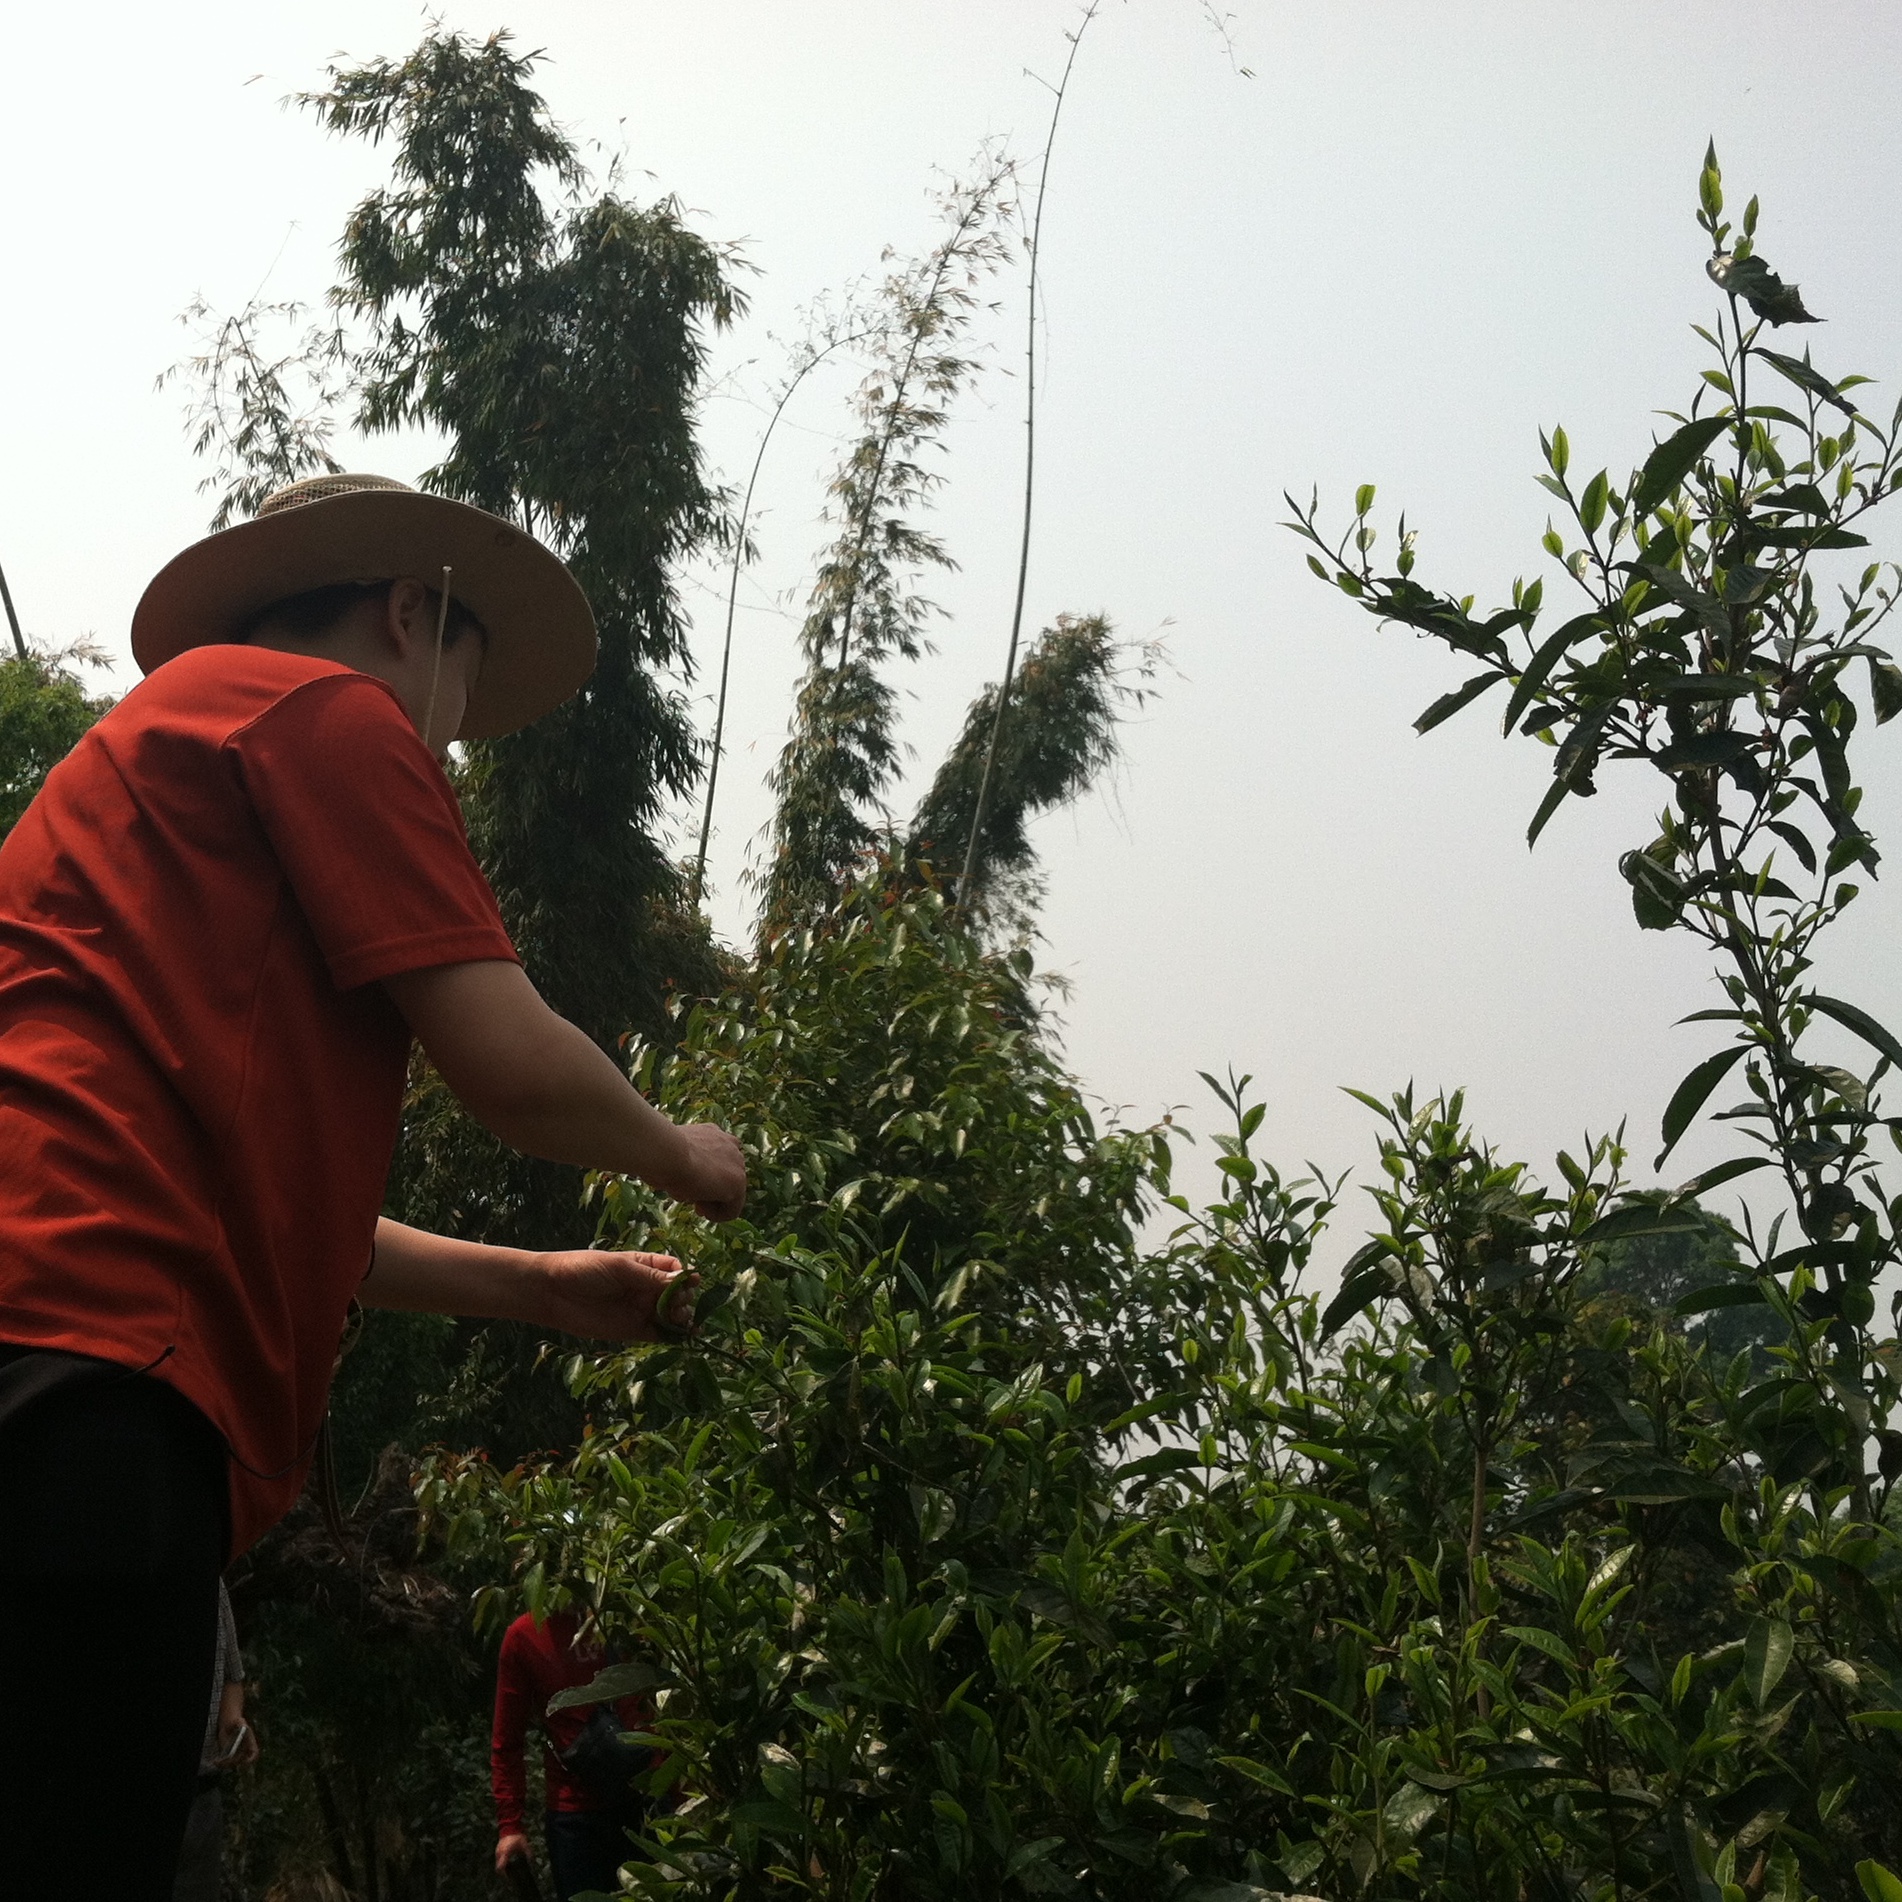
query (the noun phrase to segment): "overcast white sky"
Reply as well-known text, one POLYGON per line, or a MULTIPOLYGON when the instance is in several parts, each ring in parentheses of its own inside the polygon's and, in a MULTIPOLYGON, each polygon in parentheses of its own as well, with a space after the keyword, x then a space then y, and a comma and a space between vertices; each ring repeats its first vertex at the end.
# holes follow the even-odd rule
MULTIPOLYGON (((1649 838, 1665 782, 1628 766, 1524 848, 1550 756, 1501 739, 1482 707, 1422 741, 1409 723, 1461 670, 1314 583, 1281 521, 1281 490, 1318 484, 1340 514, 1363 479, 1421 529, 1423 577, 1491 600, 1540 564, 1537 429, 1563 420, 1586 469, 1640 459, 1660 408, 1687 403, 1714 300, 1692 214, 1698 160, 1714 134, 1735 202, 1762 193, 1761 251, 1830 322, 1805 336, 1831 374, 1902 375, 1901 9, 1845 0, 1566 4, 1233 4, 1233 57, 1197 0, 1111 0, 1083 43, 1052 175, 1044 266, 1050 350, 1029 615, 1102 609, 1133 639, 1167 633, 1172 664, 1111 788, 1041 830, 1050 884, 1044 963, 1069 977, 1068 1053, 1093 1094, 1143 1120, 1180 1103, 1206 1128, 1197 1069, 1251 1069, 1272 1105, 1263 1140, 1284 1163, 1365 1164, 1370 1120, 1336 1086, 1459 1085, 1497 1143, 1536 1160, 1629 1114, 1637 1156, 1649 1158, 1663 1100, 1712 1035, 1672 1020, 1712 1000, 1700 957, 1633 926, 1616 854, 1649 838)), ((29 631, 55 641, 90 631, 116 652, 144 580, 205 523, 176 393, 152 385, 189 341, 174 319, 196 293, 227 310, 254 294, 319 299, 344 213, 382 168, 279 106, 335 56, 402 55, 426 22, 398 0, 195 0, 164 8, 117 3, 12 14, 0 135, 0 555, 29 631)), ((705 441, 719 473, 742 477, 800 305, 934 239, 928 190, 991 135, 1034 157, 1075 5, 1037 0, 445 0, 436 18, 547 49, 544 92, 575 135, 624 154, 635 192, 677 194, 709 237, 745 241, 752 315, 720 344, 705 441)), ((762 479, 761 562, 743 595, 732 742, 714 864, 721 926, 743 930, 742 864, 768 810, 760 782, 782 736, 825 470, 846 425, 851 371, 809 379, 762 479)), ((940 655, 909 675, 909 735, 928 774, 975 688, 998 672, 1008 627, 1021 441, 1014 276, 994 370, 957 421, 937 525, 963 566, 941 585, 940 655)), ((1841 936, 1830 987, 1898 1019, 1897 890, 1876 885, 1841 936)), ((1869 742, 1872 823, 1895 847, 1902 788, 1892 727, 1869 742)), ((416 443, 350 445, 345 460, 408 479, 427 459, 416 443)), ((706 691, 720 617, 705 577, 690 577, 706 691)), ((1666 1171, 1675 1177, 1726 1152, 1701 1134, 1666 1171)))

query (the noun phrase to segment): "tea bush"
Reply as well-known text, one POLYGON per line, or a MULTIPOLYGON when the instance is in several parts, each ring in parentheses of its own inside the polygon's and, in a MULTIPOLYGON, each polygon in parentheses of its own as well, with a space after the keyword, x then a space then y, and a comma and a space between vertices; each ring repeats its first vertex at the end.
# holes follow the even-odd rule
POLYGON ((1334 1898, 1682 1898, 1689 1902, 1898 1895, 1902 1567, 1890 1497, 1902 1440, 1890 1423, 1902 1350, 1875 1317, 1902 1217, 1876 1173, 1880 1080, 1902 1047, 1866 1010, 1813 989, 1813 948, 1876 862, 1850 769, 1859 660, 1877 723, 1902 707, 1902 673, 1870 637, 1895 599, 1890 570, 1851 576, 1832 618, 1817 568, 1902 481, 1902 445, 1821 372, 1762 339, 1808 313, 1754 252, 1755 205, 1732 230, 1713 155, 1699 189, 1725 314, 1698 400, 1628 481, 1570 486, 1564 432, 1548 438, 1548 481, 1581 541, 1547 540, 1588 603, 1553 635, 1538 637, 1539 583, 1489 618, 1418 583, 1404 525, 1394 574, 1375 569, 1370 488, 1338 543, 1297 510, 1324 579, 1480 664, 1419 723, 1423 729, 1507 682, 1509 727, 1545 738, 1557 769, 1532 833, 1612 759, 1645 760, 1669 787, 1658 838, 1622 863, 1640 926, 1695 931, 1722 961, 1731 1044, 1695 1068, 1666 1110, 1666 1154, 1729 1074, 1746 1083, 1732 1117, 1758 1146, 1672 1192, 1631 1192, 1620 1142, 1601 1137, 1542 1182, 1469 1129, 1459 1096, 1364 1098, 1376 1121, 1375 1226, 1325 1302, 1310 1281, 1340 1185, 1285 1178, 1253 1150, 1263 1115, 1244 1078, 1219 1083, 1221 1199, 1197 1209, 1172 1190, 1173 1130, 1098 1130, 1035 1016, 1023 962, 985 952, 903 868, 873 868, 818 922, 776 938, 645 1075, 673 1111, 718 1113, 741 1131, 759 1183, 745 1222, 711 1231, 616 1181, 597 1184, 603 1238, 691 1255, 712 1289, 693 1338, 569 1363, 592 1428, 576 1453, 507 1471, 446 1454, 423 1480, 423 1510, 458 1554, 515 1572, 484 1606, 579 1604, 630 1658, 593 1688, 655 1687, 658 1813, 625 1878, 654 1898, 1073 1896, 1243 1902, 1298 1890, 1334 1898), (1609 1291, 1641 1246, 1714 1231, 1698 1199, 1756 1169, 1782 1187, 1784 1218, 1744 1212, 1669 1314, 1609 1291), (1815 1059, 1801 1041, 1824 1018, 1862 1038, 1880 1059, 1867 1077, 1815 1059), (1744 1308, 1767 1321, 1727 1352, 1677 1319, 1744 1308), (1160 1247, 1140 1243, 1151 1212, 1176 1223, 1160 1247))

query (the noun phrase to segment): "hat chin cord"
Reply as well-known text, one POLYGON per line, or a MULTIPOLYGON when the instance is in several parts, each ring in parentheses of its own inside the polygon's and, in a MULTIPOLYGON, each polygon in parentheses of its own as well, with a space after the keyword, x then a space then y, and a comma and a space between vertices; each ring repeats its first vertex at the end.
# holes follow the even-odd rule
POLYGON ((438 692, 449 602, 449 587, 452 568, 446 564, 443 568, 435 637, 431 684, 421 736, 427 749, 431 746, 434 710, 438 692))

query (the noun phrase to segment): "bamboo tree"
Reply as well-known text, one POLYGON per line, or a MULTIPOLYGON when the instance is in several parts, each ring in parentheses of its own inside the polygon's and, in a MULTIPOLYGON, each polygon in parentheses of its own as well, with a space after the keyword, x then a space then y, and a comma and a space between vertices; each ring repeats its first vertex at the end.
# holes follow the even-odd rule
POLYGON ((10 592, 5 579, 4 570, 0 568, 0 603, 4 608, 17 659, 25 660, 28 652, 10 592))
POLYGON ((249 512, 269 490, 316 468, 335 468, 330 432, 340 414, 371 434, 418 425, 441 433, 446 453, 421 483, 520 522, 561 552, 591 595, 603 639, 597 672, 577 699, 528 733, 466 749, 462 786, 471 832, 529 967, 553 1002, 609 1047, 629 1028, 660 1030, 669 964, 685 940, 653 941, 653 909, 674 897, 674 875, 655 833, 663 804, 694 784, 700 761, 676 686, 689 658, 671 571, 686 552, 719 536, 723 515, 703 475, 694 430, 707 335, 739 309, 720 251, 687 229, 673 200, 640 207, 609 192, 591 198, 577 151, 530 83, 538 58, 514 54, 505 32, 481 42, 435 31, 406 58, 332 67, 329 88, 301 100, 329 130, 391 149, 391 181, 358 204, 344 231, 332 323, 276 356, 260 340, 265 324, 296 321, 297 304, 258 304, 213 326, 182 371, 195 383, 194 448, 218 459, 207 484, 222 491, 216 526, 249 512))
POLYGON ((952 230, 914 275, 890 280, 893 360, 879 376, 879 393, 864 392, 877 425, 855 453, 858 480, 850 492, 856 504, 839 612, 839 670, 846 668, 877 510, 901 499, 918 499, 930 486, 916 467, 894 463, 893 458, 909 455, 948 419, 948 402, 975 364, 947 353, 943 347, 960 331, 973 305, 976 278, 1001 266, 1007 253, 998 226, 1015 212, 1000 196, 1016 172, 1013 162, 994 155, 971 188, 953 186, 941 203, 952 230), (913 405, 912 392, 921 385, 925 404, 913 405))
POLYGON ((1021 632, 1030 550, 1035 484, 1036 410, 1036 350, 1041 232, 1049 171, 1064 100, 1082 37, 1100 9, 1100 0, 1090 0, 1077 27, 1066 35, 1070 47, 1054 98, 1049 129, 1041 161, 1028 248, 1025 363, 1025 472, 1019 555, 1007 657, 1001 689, 996 695, 991 732, 971 816, 970 828, 956 890, 961 905, 974 892, 986 805, 1003 725, 1010 704, 1021 632))
POLYGON ((941 198, 947 233, 929 255, 889 274, 883 287, 887 319, 876 334, 875 363, 855 398, 863 429, 829 487, 841 533, 821 562, 799 638, 807 660, 788 740, 772 778, 776 799, 771 861, 765 879, 764 929, 770 934, 826 906, 844 874, 878 839, 884 818, 878 804, 898 765, 893 690, 880 671, 889 659, 916 659, 927 650, 924 629, 935 608, 915 586, 920 570, 955 566, 941 542, 911 519, 944 479, 922 459, 940 443, 954 398, 972 379, 977 365, 964 344, 982 283, 1006 260, 1012 164, 992 153, 972 181, 953 185, 941 198))
POLYGON ((158 377, 158 388, 182 379, 192 387, 187 419, 195 455, 216 457, 214 468, 198 485, 201 493, 217 493, 219 501, 209 526, 216 531, 252 515, 268 494, 308 475, 341 470, 332 450, 337 414, 351 387, 346 342, 338 326, 308 326, 295 344, 272 357, 262 341, 268 328, 294 326, 306 313, 300 302, 253 300, 236 313, 218 319, 202 297, 193 300, 179 321, 200 328, 196 352, 158 377))
POLYGON ((1105 615, 1061 616, 1032 643, 1011 683, 1009 719, 1002 718, 1004 693, 993 682, 972 702, 962 728, 912 817, 902 855, 907 866, 938 868, 941 854, 964 852, 968 867, 955 889, 957 914, 967 926, 981 915, 1008 934, 1027 931, 1040 886, 1027 826, 1032 816, 1073 802, 1116 763, 1121 719, 1144 703, 1157 660, 1155 650, 1139 653, 1132 666, 1105 615), (971 864, 971 839, 981 846, 971 864))
POLYGON ((707 760, 707 780, 700 833, 689 898, 692 908, 701 903, 723 745, 738 589, 743 569, 752 552, 748 534, 752 513, 752 500, 767 450, 783 413, 805 377, 835 350, 862 339, 868 333, 861 327, 845 333, 838 319, 825 323, 797 352, 759 440, 733 533, 715 720, 707 760))

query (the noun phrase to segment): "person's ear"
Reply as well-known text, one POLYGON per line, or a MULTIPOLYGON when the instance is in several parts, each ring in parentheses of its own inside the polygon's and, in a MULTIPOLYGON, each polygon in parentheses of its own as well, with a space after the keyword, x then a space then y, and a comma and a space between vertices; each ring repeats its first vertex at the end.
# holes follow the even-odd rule
POLYGON ((392 582, 386 599, 383 631, 389 641, 405 659, 418 650, 433 647, 435 625, 428 590, 419 580, 405 577, 392 582))

